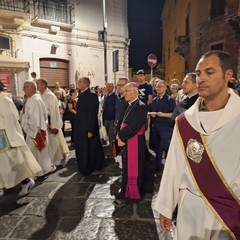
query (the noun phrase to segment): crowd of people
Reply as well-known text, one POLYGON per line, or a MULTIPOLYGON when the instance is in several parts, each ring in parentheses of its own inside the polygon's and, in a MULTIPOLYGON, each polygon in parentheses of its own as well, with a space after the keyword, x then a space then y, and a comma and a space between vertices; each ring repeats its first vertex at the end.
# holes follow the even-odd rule
POLYGON ((75 148, 78 170, 84 177, 103 168, 106 158, 120 156, 122 169, 120 190, 114 202, 117 207, 124 207, 130 201, 139 201, 145 193, 153 192, 153 183, 149 169, 151 152, 154 157, 155 172, 163 174, 154 207, 160 214, 160 226, 165 231, 171 231, 173 227, 173 213, 177 212, 177 224, 175 232, 175 239, 240 239, 240 168, 240 153, 237 146, 240 127, 240 112, 239 83, 233 76, 231 58, 228 53, 221 51, 210 51, 201 57, 194 71, 187 73, 182 81, 173 78, 169 83, 156 77, 147 82, 144 70, 140 69, 137 73, 138 82, 130 82, 124 77, 118 79, 116 86, 112 83, 107 83, 102 89, 98 86, 92 88, 89 77, 81 77, 78 81, 76 90, 72 85, 67 93, 57 81, 54 92, 49 89, 47 80, 42 78, 24 81, 25 103, 20 116, 9 98, 3 94, 4 85, 0 84, 0 106, 8 104, 9 108, 0 108, 0 175, 0 195, 4 194, 3 189, 12 187, 21 182, 22 186, 20 196, 28 194, 34 185, 33 177, 42 176, 56 170, 57 165, 64 165, 69 150, 64 138, 65 122, 69 121, 71 125, 71 146, 75 148), (107 142, 111 151, 109 156, 104 156, 103 145, 107 142), (18 177, 11 177, 13 165, 18 177), (13 127, 18 134, 12 134, 13 127))

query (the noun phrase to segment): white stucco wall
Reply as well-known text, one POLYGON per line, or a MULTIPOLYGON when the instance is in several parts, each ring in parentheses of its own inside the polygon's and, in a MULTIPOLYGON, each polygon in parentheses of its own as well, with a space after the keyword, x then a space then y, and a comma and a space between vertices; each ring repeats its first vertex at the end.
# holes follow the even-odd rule
MULTIPOLYGON (((95 85, 104 86, 104 51, 103 42, 98 42, 98 31, 103 29, 103 8, 101 0, 80 0, 75 2, 75 27, 70 31, 60 31, 55 34, 50 34, 47 27, 32 26, 30 19, 23 24, 17 31, 9 31, 14 43, 14 47, 18 58, 29 61, 30 65, 29 74, 29 79, 32 71, 36 71, 38 78, 40 75, 40 69, 39 58, 55 58, 69 60, 69 84, 74 83, 76 74, 79 76, 86 76, 90 77, 93 86, 95 85), (56 54, 50 54, 51 44, 58 44, 56 54)), ((128 38, 127 15, 127 0, 106 0, 107 31, 108 35, 107 54, 108 82, 114 82, 114 75, 112 69, 112 52, 119 49, 119 72, 117 72, 117 77, 128 75, 128 38)))

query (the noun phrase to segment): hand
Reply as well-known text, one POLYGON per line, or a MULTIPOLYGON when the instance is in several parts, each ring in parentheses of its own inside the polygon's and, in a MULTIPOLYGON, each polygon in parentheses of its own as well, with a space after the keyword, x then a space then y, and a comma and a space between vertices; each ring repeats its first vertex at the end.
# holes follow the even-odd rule
POLYGON ((88 138, 92 138, 93 136, 94 135, 90 132, 88 132, 87 135, 88 138))
POLYGON ((159 216, 160 222, 160 227, 161 227, 163 231, 168 232, 172 227, 172 219, 170 219, 160 214, 160 218, 159 216))
POLYGON ((159 112, 158 111, 157 116, 162 117, 163 117, 164 113, 163 115, 163 112, 159 112))
POLYGON ((51 134, 55 134, 55 136, 58 132, 58 129, 53 129, 49 128, 49 130, 51 134))
POLYGON ((156 112, 150 112, 148 113, 151 117, 155 118, 157 114, 156 112))
POLYGON ((117 141, 119 141, 117 143, 119 147, 123 147, 125 144, 123 141, 122 142, 120 138, 119 137, 117 141))

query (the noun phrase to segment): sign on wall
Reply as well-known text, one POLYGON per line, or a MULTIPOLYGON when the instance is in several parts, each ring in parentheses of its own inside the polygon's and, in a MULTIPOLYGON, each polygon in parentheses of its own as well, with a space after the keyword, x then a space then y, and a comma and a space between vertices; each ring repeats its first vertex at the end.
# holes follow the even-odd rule
POLYGON ((11 78, 10 72, 0 72, 0 80, 6 87, 8 92, 11 92, 11 86, 10 82, 11 78))

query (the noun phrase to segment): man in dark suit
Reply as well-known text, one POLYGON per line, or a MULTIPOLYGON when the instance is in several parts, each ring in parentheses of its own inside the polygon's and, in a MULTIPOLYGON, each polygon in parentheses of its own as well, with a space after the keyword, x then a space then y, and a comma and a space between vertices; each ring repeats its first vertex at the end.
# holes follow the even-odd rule
POLYGON ((184 99, 178 104, 174 110, 174 111, 171 118, 172 125, 174 125, 174 124, 176 117, 185 111, 193 105, 199 96, 198 93, 196 82, 196 77, 197 77, 195 73, 187 73, 181 85, 183 92, 185 95, 184 99))
POLYGON ((123 87, 123 91, 124 97, 128 104, 122 112, 120 119, 121 123, 121 127, 116 137, 118 144, 122 149, 122 177, 121 192, 116 198, 115 204, 119 206, 123 206, 126 202, 127 199, 134 199, 138 200, 144 192, 152 190, 147 186, 148 175, 146 171, 147 167, 147 149, 145 141, 144 131, 145 123, 147 115, 147 106, 143 102, 138 99, 138 87, 136 83, 128 83, 123 87))
POLYGON ((99 134, 98 117, 97 119, 99 106, 98 96, 93 92, 89 89, 90 83, 90 79, 87 77, 81 77, 78 82, 78 86, 80 91, 79 94, 77 108, 77 113, 75 121, 75 127, 74 138, 75 148, 79 172, 85 176, 91 174, 94 170, 99 170, 103 167, 104 163, 104 154, 100 140, 99 134))

